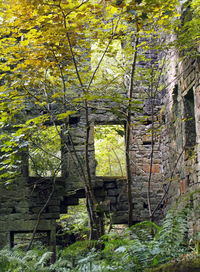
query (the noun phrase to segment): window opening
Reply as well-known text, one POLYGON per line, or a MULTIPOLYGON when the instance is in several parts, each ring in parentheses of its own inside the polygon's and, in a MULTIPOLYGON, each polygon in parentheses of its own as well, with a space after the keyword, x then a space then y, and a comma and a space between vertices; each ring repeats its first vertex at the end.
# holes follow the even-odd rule
POLYGON ((173 103, 172 108, 172 124, 171 129, 172 137, 171 137, 174 144, 177 141, 177 147, 180 148, 182 147, 182 137, 183 136, 179 135, 177 130, 177 126, 179 123, 180 117, 179 119, 178 104, 178 86, 177 83, 174 87, 172 95, 172 99, 173 103), (178 142, 177 139, 181 139, 180 140, 178 140, 178 142), (181 138, 179 137, 181 136, 181 138))
POLYGON ((45 126, 40 129, 33 133, 34 134, 30 137, 29 144, 29 176, 51 177, 54 176, 61 176, 61 142, 60 135, 57 133, 61 130, 59 126, 57 131, 54 126, 48 127, 45 126))
MULTIPOLYGON (((28 247, 26 246, 29 244, 32 237, 32 232, 30 231, 25 231, 27 232, 21 231, 17 231, 19 232, 12 232, 10 233, 11 241, 11 247, 18 246, 28 247)), ((50 232, 48 231, 37 231, 34 238, 34 243, 40 242, 44 245, 48 245, 49 243, 49 238, 50 232)))
POLYGON ((124 136, 125 138, 124 125, 95 125, 95 158, 97 166, 96 167, 96 176, 126 176, 125 157, 125 141, 124 136))
POLYGON ((185 128, 186 146, 186 150, 188 150, 188 151, 193 149, 196 143, 196 133, 195 120, 194 103, 194 99, 193 90, 191 89, 184 98, 184 111, 185 117, 184 115, 185 123, 185 128))
POLYGON ((178 110, 178 85, 176 84, 173 91, 173 107, 172 111, 173 109, 173 113, 176 117, 177 116, 178 110))

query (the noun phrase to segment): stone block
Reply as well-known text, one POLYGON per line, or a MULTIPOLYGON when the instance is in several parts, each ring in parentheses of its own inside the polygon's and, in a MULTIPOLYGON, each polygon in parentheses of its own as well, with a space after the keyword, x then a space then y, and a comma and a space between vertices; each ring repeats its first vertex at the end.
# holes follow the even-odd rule
POLYGON ((95 195, 98 197, 105 197, 106 192, 104 191, 106 190, 100 189, 99 190, 95 190, 95 195))
POLYGON ((116 188, 116 184, 114 180, 113 182, 105 182, 105 188, 107 189, 111 189, 116 188))
POLYGON ((0 232, 0 249, 4 248, 4 247, 10 243, 10 233, 8 232, 2 232, 4 233, 0 232))
POLYGON ((12 212, 12 208, 0 208, 0 215, 5 214, 11 214, 12 212))
POLYGON ((25 214, 22 214, 18 212, 19 213, 10 214, 9 217, 9 222, 13 222, 11 221, 15 222, 13 221, 18 220, 23 219, 24 215, 25 214))
POLYGON ((60 214, 56 212, 51 212, 53 213, 45 213, 41 215, 41 219, 50 219, 48 220, 55 219, 53 220, 58 219, 60 218, 60 214))
POLYGON ((17 205, 16 209, 16 213, 19 213, 24 214, 28 212, 30 210, 27 208, 18 207, 17 205))
POLYGON ((124 203, 120 203, 120 204, 117 208, 117 210, 122 211, 128 211, 128 203, 122 202, 124 203))
POLYGON ((126 187, 126 179, 117 179, 116 182, 118 188, 126 187))
POLYGON ((118 189, 110 189, 108 190, 107 191, 107 195, 110 196, 117 196, 119 194, 118 189))
POLYGON ((74 197, 68 197, 66 200, 66 205, 70 206, 71 205, 78 205, 79 203, 79 199, 74 197))
POLYGON ((106 198, 108 199, 106 200, 110 200, 111 205, 112 204, 116 204, 117 200, 116 202, 116 197, 112 196, 110 196, 106 198))
POLYGON ((119 214, 115 213, 117 214, 113 214, 112 221, 113 224, 126 224, 128 220, 128 213, 117 213, 119 214))
MULTIPOLYGON (((158 164, 153 164, 152 166, 152 170, 151 171, 153 174, 158 173, 160 173, 160 165, 158 164)), ((149 173, 150 171, 150 165, 148 164, 144 164, 143 166, 143 170, 145 173, 149 173)))
POLYGON ((96 188, 103 188, 104 184, 104 180, 99 177, 97 177, 97 179, 95 181, 93 186, 96 188))
POLYGON ((179 182, 179 186, 180 194, 182 195, 186 193, 188 187, 187 184, 187 179, 185 179, 187 178, 183 179, 179 182))
POLYGON ((6 232, 8 229, 8 224, 7 220, 3 220, 3 219, 1 216, 0 223, 0 232, 6 232))
POLYGON ((121 202, 126 202, 127 200, 127 193, 123 193, 125 194, 122 194, 117 197, 117 201, 118 203, 121 202))
POLYGON ((58 206, 48 206, 47 208, 49 213, 60 213, 60 207, 58 206))

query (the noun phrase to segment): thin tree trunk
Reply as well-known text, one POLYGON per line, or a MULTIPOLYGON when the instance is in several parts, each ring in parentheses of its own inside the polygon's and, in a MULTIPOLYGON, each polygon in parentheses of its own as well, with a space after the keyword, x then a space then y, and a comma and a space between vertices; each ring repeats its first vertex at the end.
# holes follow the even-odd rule
MULTIPOLYGON (((85 128, 86 128, 85 151, 85 166, 86 170, 85 189, 86 196, 87 202, 87 207, 90 225, 90 239, 94 238, 98 239, 104 233, 104 229, 102 228, 103 224, 103 217, 102 212, 98 211, 98 207, 95 195, 93 190, 91 174, 89 161, 89 141, 90 131, 89 112, 89 108, 87 98, 83 100, 84 105, 86 124, 85 128), (94 237, 94 227, 95 225, 97 234, 96 237, 94 237)), ((117 29, 120 18, 119 18, 114 28, 113 24, 113 31, 105 50, 104 51, 96 68, 92 75, 87 87, 85 87, 82 81, 77 64, 68 31, 66 34, 66 37, 68 41, 69 46, 72 59, 78 80, 83 94, 84 94, 86 97, 90 89, 91 85, 98 70, 107 52, 115 34, 117 29)), ((66 15, 62 9, 60 3, 59 6, 63 15, 63 20, 64 26, 67 30, 66 21, 66 15)))
POLYGON ((138 27, 136 22, 136 31, 134 48, 133 61, 132 60, 131 74, 129 87, 128 98, 127 118, 126 121, 126 137, 125 141, 126 155, 126 161, 127 181, 127 187, 128 207, 128 224, 129 228, 132 225, 133 221, 132 217, 133 211, 132 199, 131 184, 132 183, 131 176, 131 171, 130 152, 130 145, 131 125, 131 120, 132 110, 131 110, 133 94, 134 80, 135 73, 136 67, 137 53, 137 49, 139 40, 138 27))
MULTIPOLYGON (((154 136, 155 132, 154 115, 154 98, 155 98, 153 94, 153 84, 152 82, 151 85, 151 97, 150 95, 151 103, 151 123, 152 121, 151 130, 151 149, 150 160, 149 175, 148 180, 147 197, 147 201, 149 213, 150 222, 151 220, 152 222, 153 218, 151 204, 151 200, 150 195, 151 189, 152 171, 153 167, 154 151, 154 136)), ((153 82, 153 78, 152 81, 153 82)))
MULTIPOLYGON (((89 112, 89 108, 87 99, 84 99, 85 121, 86 121, 85 128, 86 133, 85 144, 85 165, 86 173, 85 186, 85 190, 87 202, 87 207, 90 225, 90 236, 89 234, 90 239, 98 239, 103 234, 101 230, 102 226, 103 219, 100 213, 97 212, 98 207, 95 195, 94 194, 92 183, 90 168, 89 161, 89 143, 90 131, 89 112)), ((84 86, 81 79, 78 69, 77 65, 72 48, 72 46, 70 40, 69 35, 67 32, 67 37, 73 61, 77 76, 84 95, 87 95, 88 91, 84 86)))

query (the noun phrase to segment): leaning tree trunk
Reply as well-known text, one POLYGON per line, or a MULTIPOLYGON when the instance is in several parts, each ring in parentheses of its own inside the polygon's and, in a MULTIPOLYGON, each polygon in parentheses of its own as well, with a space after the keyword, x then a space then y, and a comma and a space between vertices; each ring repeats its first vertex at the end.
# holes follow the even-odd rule
POLYGON ((131 171, 130 152, 130 142, 131 128, 132 104, 133 92, 134 82, 134 78, 136 69, 137 51, 138 43, 139 39, 137 22, 136 24, 136 31, 134 48, 133 61, 132 60, 131 74, 129 87, 128 96, 128 105, 127 109, 126 126, 126 137, 125 141, 126 155, 126 161, 127 181, 127 187, 128 207, 128 224, 129 228, 132 225, 133 221, 132 217, 133 211, 132 199, 131 184, 131 171))

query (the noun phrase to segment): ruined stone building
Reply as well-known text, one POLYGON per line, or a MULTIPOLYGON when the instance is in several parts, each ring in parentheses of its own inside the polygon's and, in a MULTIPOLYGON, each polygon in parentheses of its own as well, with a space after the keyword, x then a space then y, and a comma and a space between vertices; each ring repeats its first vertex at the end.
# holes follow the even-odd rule
MULTIPOLYGON (((151 178, 150 199, 152 210, 156 209, 154 215, 155 220, 159 220, 183 195, 188 196, 192 212, 191 211, 190 229, 196 231, 199 227, 200 220, 198 209, 199 197, 198 193, 200 180, 200 60, 184 57, 180 62, 178 55, 173 52, 169 57, 170 61, 166 65, 164 81, 165 87, 159 95, 153 98, 154 113, 152 117, 152 100, 148 97, 140 96, 140 90, 136 88, 135 99, 142 100, 142 111, 132 115, 132 128, 131 143, 133 222, 138 222, 149 219, 149 213, 147 199, 149 178, 151 178), (159 128, 152 139, 151 133, 152 123, 156 123, 159 128), (153 156, 151 156, 153 146, 153 156)), ((85 119, 81 111, 69 118, 67 127, 63 127, 60 152, 62 160, 61 173, 56 177, 39 177, 30 175, 28 166, 29 162, 26 152, 23 159, 21 176, 7 187, 3 184, 0 185, 0 248, 8 244, 13 245, 15 233, 32 232, 37 225, 37 231, 47 233, 50 246, 55 248, 56 238, 56 221, 62 213, 67 213, 67 207, 71 205, 77 205, 80 198, 84 198, 84 186, 81 180, 76 166, 70 156, 69 151, 62 142, 69 142, 68 146, 73 154, 73 147, 80 155, 84 148, 84 129, 85 119), (70 133, 73 140, 71 145, 67 131, 70 126, 70 133), (45 204, 50 197, 47 206, 45 204), (37 220, 40 213, 40 221, 37 220)), ((97 109, 90 112, 90 161, 95 194, 105 211, 111 213, 114 224, 127 224, 128 209, 125 177, 96 177, 95 172, 94 125, 125 124, 124 120, 119 119, 117 115, 106 108, 111 106, 107 104, 104 109, 97 109)))
POLYGON ((198 194, 199 186, 199 116, 200 105, 199 86, 200 73, 199 58, 194 59, 186 57, 181 61, 172 52, 171 57, 171 61, 166 74, 166 80, 169 85, 163 98, 163 107, 165 107, 165 117, 166 127, 163 131, 163 140, 161 149, 162 167, 165 181, 170 177, 170 173, 174 173, 173 181, 170 184, 169 189, 168 204, 177 203, 177 201, 181 199, 190 202, 191 213, 190 224, 190 229, 196 232, 199 228, 199 218, 198 214, 199 206, 199 198, 198 194))

